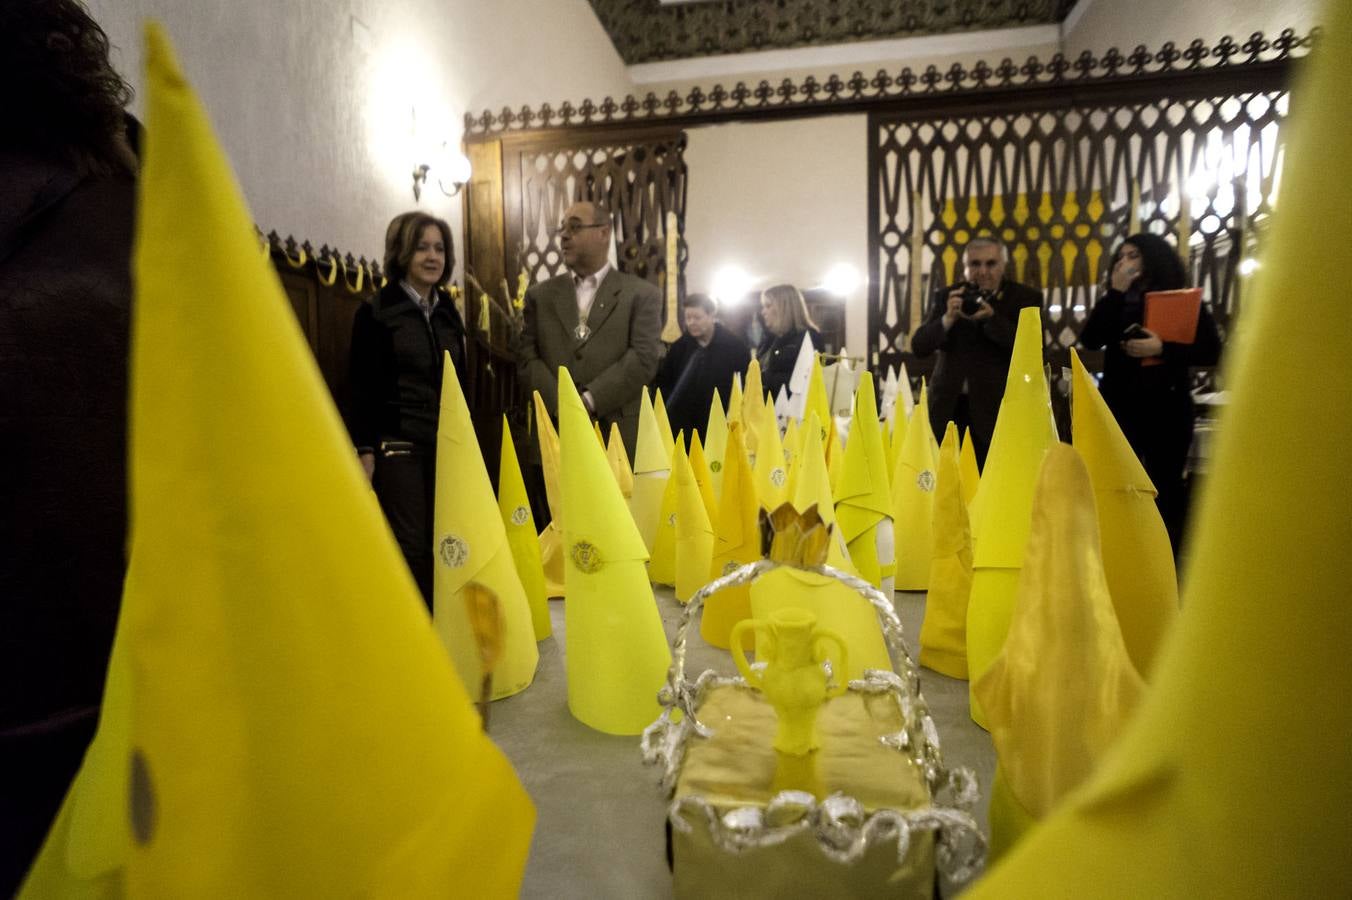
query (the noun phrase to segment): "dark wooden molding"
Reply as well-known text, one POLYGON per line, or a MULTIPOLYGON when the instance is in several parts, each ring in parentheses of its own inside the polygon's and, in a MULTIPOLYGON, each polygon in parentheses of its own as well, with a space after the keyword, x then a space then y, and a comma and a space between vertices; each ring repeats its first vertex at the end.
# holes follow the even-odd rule
POLYGON ((1098 57, 1087 50, 1072 60, 1059 52, 1046 62, 1032 55, 1020 65, 1007 57, 994 67, 981 60, 968 69, 957 62, 944 71, 933 65, 918 73, 908 67, 894 74, 880 68, 871 78, 859 70, 846 80, 834 74, 823 82, 810 75, 800 81, 786 78, 777 85, 763 79, 754 88, 741 81, 730 89, 719 85, 707 90, 697 86, 683 95, 675 91, 599 101, 564 102, 556 109, 549 104, 465 114, 465 142, 491 140, 517 134, 537 136, 586 128, 598 132, 663 124, 685 127, 715 122, 769 120, 876 111, 912 112, 920 118, 939 110, 973 113, 1006 108, 1036 108, 1038 104, 1116 101, 1170 94, 1230 93, 1229 86, 1252 83, 1259 76, 1280 84, 1289 82, 1292 63, 1309 54, 1320 36, 1317 28, 1302 37, 1290 28, 1271 40, 1258 31, 1241 43, 1226 35, 1213 45, 1199 38, 1183 47, 1169 41, 1154 53, 1141 44, 1125 55, 1115 47, 1098 57))

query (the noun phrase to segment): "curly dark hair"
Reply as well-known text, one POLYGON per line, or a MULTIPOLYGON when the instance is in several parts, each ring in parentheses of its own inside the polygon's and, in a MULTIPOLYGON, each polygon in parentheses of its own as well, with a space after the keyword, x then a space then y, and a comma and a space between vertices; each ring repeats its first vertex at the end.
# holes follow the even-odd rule
POLYGON ((4 129, 0 147, 34 152, 65 159, 82 170, 126 169, 129 158, 122 137, 125 128, 124 109, 133 95, 130 86, 110 65, 108 37, 78 0, 5 0, 0 5, 0 83, 9 87, 7 117, 15 127, 4 129))
MULTIPOLYGON (((1131 244, 1140 252, 1142 260, 1140 283, 1143 291, 1159 291, 1180 289, 1186 286, 1186 270, 1177 252, 1163 237, 1149 233, 1138 233, 1125 239, 1123 244, 1131 244)), ((1113 254, 1112 264, 1116 263, 1121 254, 1122 244, 1113 254)))

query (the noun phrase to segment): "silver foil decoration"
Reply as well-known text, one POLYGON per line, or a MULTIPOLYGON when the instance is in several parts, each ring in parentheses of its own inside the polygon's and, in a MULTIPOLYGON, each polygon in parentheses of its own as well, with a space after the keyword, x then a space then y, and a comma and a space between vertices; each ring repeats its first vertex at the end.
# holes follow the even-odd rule
MULTIPOLYGON (((984 865, 986 841, 971 813, 980 795, 975 775, 964 766, 950 769, 943 764, 938 733, 920 689, 919 671, 905 642, 902 625, 890 600, 869 582, 824 564, 804 570, 842 582, 873 605, 896 671, 868 670, 847 685, 851 691, 893 697, 904 725, 901 732, 880 737, 879 742, 911 760, 926 778, 933 806, 911 811, 883 810, 867 813, 856 799, 837 793, 818 802, 810 793, 786 790, 772 798, 766 807, 739 807, 724 814, 697 795, 672 800, 668 818, 676 831, 689 832, 688 812, 704 822, 715 844, 730 854, 779 844, 804 830, 811 830, 825 856, 839 863, 853 863, 878 841, 896 841, 899 864, 904 861, 915 832, 932 832, 935 836, 935 862, 940 872, 958 886, 971 879, 984 865)), ((733 686, 752 691, 742 678, 704 671, 693 683, 686 678, 687 637, 695 616, 709 596, 726 588, 747 584, 782 564, 766 559, 743 565, 699 589, 685 607, 676 634, 667 683, 657 694, 664 711, 642 734, 641 750, 646 763, 664 765, 662 784, 669 796, 674 792, 686 745, 692 734, 708 739, 713 730, 695 715, 710 688, 733 686)))

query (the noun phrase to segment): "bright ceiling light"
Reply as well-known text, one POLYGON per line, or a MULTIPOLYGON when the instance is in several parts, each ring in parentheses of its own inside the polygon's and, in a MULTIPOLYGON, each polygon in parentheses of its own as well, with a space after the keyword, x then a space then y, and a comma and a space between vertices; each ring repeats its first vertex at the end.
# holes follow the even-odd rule
POLYGON ((843 298, 852 295, 860 285, 861 279, 858 271, 851 265, 847 263, 838 263, 829 270, 824 277, 822 285, 825 290, 832 294, 843 298))
POLYGON ((712 297, 721 304, 731 306, 740 303, 753 288, 753 280, 742 268, 734 264, 722 266, 715 274, 711 286, 712 297))

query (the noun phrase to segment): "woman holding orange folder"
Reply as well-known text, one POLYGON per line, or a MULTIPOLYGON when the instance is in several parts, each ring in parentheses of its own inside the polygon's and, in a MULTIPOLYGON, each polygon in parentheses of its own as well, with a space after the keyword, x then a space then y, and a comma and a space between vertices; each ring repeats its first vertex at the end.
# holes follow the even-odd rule
POLYGON ((1182 477, 1193 436, 1194 416, 1190 376, 1191 367, 1216 365, 1221 351, 1217 327, 1203 303, 1197 316, 1195 336, 1191 342, 1162 341, 1158 334, 1144 327, 1148 293, 1183 289, 1186 279, 1183 264, 1171 246, 1159 236, 1141 233, 1128 238, 1116 249, 1110 271, 1109 288, 1100 296, 1080 334, 1079 342, 1086 350, 1105 350, 1100 392, 1157 489, 1157 503, 1177 554, 1186 516, 1186 496, 1182 477))

